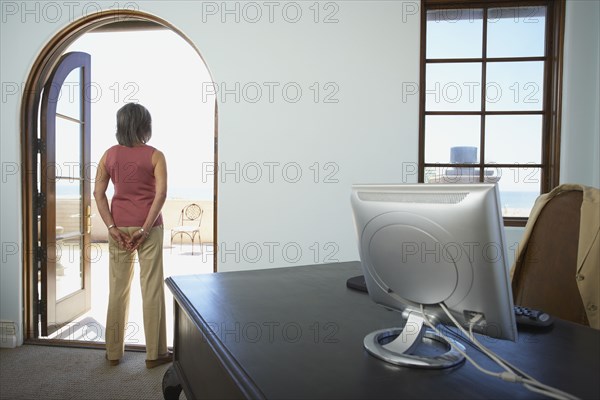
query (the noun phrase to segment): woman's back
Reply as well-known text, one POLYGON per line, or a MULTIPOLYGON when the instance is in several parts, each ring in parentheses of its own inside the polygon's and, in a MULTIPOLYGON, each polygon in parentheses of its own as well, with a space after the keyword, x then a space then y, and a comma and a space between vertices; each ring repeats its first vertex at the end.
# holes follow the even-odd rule
MULTIPOLYGON (((115 189, 111 204, 113 217, 117 226, 142 226, 154 199, 156 192, 154 170, 152 156, 156 149, 148 145, 129 147, 121 145, 115 145, 108 150, 106 154, 105 167, 113 183, 115 189)), ((162 217, 160 214, 153 225, 162 225, 162 217)))

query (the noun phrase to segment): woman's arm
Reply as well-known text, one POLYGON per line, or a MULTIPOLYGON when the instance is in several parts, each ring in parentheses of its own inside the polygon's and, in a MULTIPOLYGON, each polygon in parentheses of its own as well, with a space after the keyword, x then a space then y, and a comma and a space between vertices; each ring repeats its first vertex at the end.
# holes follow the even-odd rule
POLYGON ((139 230, 135 232, 132 236, 133 249, 137 249, 139 246, 148 235, 160 213, 166 200, 167 192, 167 170, 166 161, 163 153, 159 150, 155 150, 152 156, 152 162, 154 167, 155 185, 156 192, 155 197, 149 211, 145 221, 142 227, 143 231, 139 230))
POLYGON ((95 199, 98 210, 102 219, 106 225, 111 227, 108 231, 115 241, 122 247, 128 247, 129 241, 129 237, 118 229, 115 225, 109 206, 106 191, 109 183, 110 177, 105 167, 105 162, 106 154, 105 152, 99 163, 96 175, 93 194, 95 199))

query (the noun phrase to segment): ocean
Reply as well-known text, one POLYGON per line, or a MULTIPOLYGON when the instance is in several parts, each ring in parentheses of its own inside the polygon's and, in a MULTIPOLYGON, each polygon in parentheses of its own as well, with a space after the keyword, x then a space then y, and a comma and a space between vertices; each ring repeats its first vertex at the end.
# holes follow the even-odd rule
POLYGON ((500 191, 501 202, 502 208, 519 209, 531 209, 536 199, 539 195, 539 192, 513 191, 500 191))

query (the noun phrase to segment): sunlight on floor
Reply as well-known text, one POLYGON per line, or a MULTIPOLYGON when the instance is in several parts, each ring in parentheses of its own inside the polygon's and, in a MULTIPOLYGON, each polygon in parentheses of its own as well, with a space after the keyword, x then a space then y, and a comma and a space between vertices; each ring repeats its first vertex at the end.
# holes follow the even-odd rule
MULTIPOLYGON (((92 307, 90 311, 59 330, 49 338, 53 339, 78 340, 103 343, 104 339, 107 307, 108 303, 108 257, 101 257, 92 264, 92 307)), ((201 247, 196 243, 193 254, 191 244, 174 244, 172 248, 164 246, 164 278, 171 276, 205 274, 213 272, 213 245, 205 242, 201 247)), ((139 275, 139 266, 136 262, 134 276, 131 288, 129 314, 129 321, 125 331, 126 344, 145 345, 142 309, 142 302, 139 275)), ((165 285, 165 296, 168 346, 172 346, 173 338, 173 297, 169 289, 165 285)), ((101 254, 108 254, 108 244, 100 243, 101 254)))

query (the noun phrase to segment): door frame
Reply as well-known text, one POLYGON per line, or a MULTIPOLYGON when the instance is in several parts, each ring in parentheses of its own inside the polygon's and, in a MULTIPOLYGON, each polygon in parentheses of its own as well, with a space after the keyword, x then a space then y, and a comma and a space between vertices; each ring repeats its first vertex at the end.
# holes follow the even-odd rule
MULTIPOLYGON (((38 115, 42 90, 57 62, 68 47, 81 36, 96 28, 117 22, 149 22, 159 24, 176 33, 192 47, 201 59, 213 82, 213 76, 203 56, 193 42, 180 30, 170 23, 159 17, 142 11, 122 9, 114 9, 92 14, 74 21, 54 35, 47 43, 37 56, 25 82, 20 112, 22 176, 22 212, 23 240, 22 259, 23 263, 24 339, 28 341, 34 341, 39 337, 38 320, 38 303, 34 296, 37 290, 38 278, 37 259, 38 255, 37 242, 37 206, 40 201, 37 197, 37 184, 38 174, 35 168, 37 156, 38 115)), ((213 244, 213 271, 217 273, 217 252, 218 180, 216 172, 213 178, 213 244)), ((214 141, 214 170, 217 171, 218 159, 218 102, 215 96, 214 141)))

